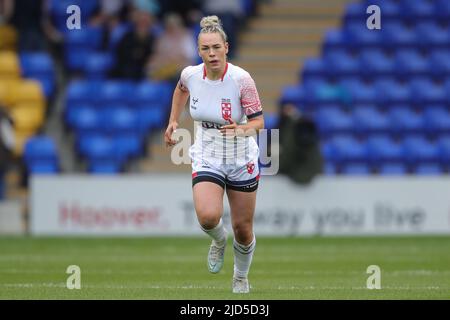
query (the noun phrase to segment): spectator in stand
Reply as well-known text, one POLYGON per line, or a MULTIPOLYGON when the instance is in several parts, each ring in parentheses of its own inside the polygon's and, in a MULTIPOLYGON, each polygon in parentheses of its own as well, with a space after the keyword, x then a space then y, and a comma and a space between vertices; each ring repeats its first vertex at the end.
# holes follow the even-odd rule
POLYGON ((4 177, 9 165, 12 158, 15 142, 13 126, 13 122, 11 118, 7 112, 5 108, 0 105, 0 201, 4 198, 5 191, 4 182, 4 177))
POLYGON ((146 71, 150 56, 153 54, 155 40, 152 32, 152 28, 154 21, 154 16, 148 11, 143 11, 134 9, 132 15, 133 29, 126 33, 120 41, 117 46, 115 54, 116 56, 116 66, 112 73, 112 77, 140 80, 146 76, 146 71))
POLYGON ((181 18, 178 14, 172 13, 166 16, 164 23, 165 28, 163 33, 157 38, 155 53, 150 60, 149 69, 150 76, 152 79, 163 80, 172 80, 176 82, 178 80, 180 73, 186 66, 194 64, 197 54, 196 45, 193 34, 185 28, 181 18))
POLYGON ((185 26, 192 28, 196 28, 198 25, 203 15, 202 11, 201 11, 204 0, 174 0, 168 1, 164 0, 160 0, 161 12, 162 15, 166 15, 170 13, 176 13, 181 16, 184 22, 185 26))
POLYGON ((48 12, 48 0, 3 0, 3 7, 5 11, 5 18, 11 25, 15 27, 19 36, 19 51, 42 51, 48 49, 48 45, 57 45, 62 43, 63 39, 62 34, 52 25, 48 12))
POLYGON ((241 0, 229 0, 225 1, 221 0, 208 0, 204 2, 203 11, 208 15, 217 15, 222 22, 224 31, 227 33, 229 46, 228 58, 233 59, 237 51, 237 38, 239 30, 240 25, 244 16, 241 0))

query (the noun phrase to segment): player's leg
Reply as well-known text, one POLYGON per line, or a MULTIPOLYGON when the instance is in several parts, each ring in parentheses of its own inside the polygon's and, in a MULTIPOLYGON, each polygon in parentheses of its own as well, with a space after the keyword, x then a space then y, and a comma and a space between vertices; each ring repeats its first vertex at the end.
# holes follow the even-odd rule
POLYGON ((198 220, 202 230, 212 238, 212 241, 208 255, 208 268, 210 272, 215 273, 219 272, 223 266, 224 254, 227 238, 227 232, 224 226, 221 218, 223 213, 223 202, 224 188, 219 181, 209 181, 212 175, 208 173, 202 176, 201 174, 196 176, 193 180, 193 193, 194 205, 198 220))
POLYGON ((233 287, 233 292, 238 293, 245 293, 249 292, 248 276, 256 244, 256 240, 253 231, 253 219, 255 210, 256 196, 256 190, 251 192, 239 191, 227 188, 227 195, 230 203, 232 227, 234 232, 234 239, 233 243, 234 253, 234 264, 233 287))

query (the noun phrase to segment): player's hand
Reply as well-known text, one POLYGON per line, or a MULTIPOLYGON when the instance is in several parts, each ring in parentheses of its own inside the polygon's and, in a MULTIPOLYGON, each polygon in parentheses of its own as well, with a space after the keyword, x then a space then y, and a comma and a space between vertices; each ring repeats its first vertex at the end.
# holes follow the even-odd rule
POLYGON ((220 131, 222 135, 231 136, 235 136, 236 134, 236 130, 238 127, 238 126, 230 117, 228 120, 230 124, 226 125, 220 127, 220 131))
POLYGON ((176 130, 178 126, 178 123, 175 121, 171 121, 173 122, 170 122, 165 132, 164 138, 166 145, 166 147, 170 147, 175 145, 177 142, 176 140, 172 139, 172 135, 176 130))

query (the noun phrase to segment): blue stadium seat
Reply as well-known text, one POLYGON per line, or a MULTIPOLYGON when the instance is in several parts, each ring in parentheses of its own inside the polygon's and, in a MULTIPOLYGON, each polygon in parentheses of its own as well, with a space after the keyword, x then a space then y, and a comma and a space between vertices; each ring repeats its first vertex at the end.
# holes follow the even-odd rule
POLYGON ((360 63, 361 67, 360 70, 361 74, 372 77, 377 76, 393 76, 395 67, 395 62, 392 57, 387 55, 380 49, 367 49, 362 51, 360 55, 360 63))
POLYGON ((129 132, 127 133, 117 133, 114 137, 114 142, 116 151, 117 150, 119 157, 127 160, 143 155, 144 151, 144 140, 142 135, 138 133, 129 132))
POLYGON ((413 171, 415 174, 422 175, 439 175, 443 173, 444 171, 440 164, 438 163, 428 163, 424 164, 420 164, 415 167, 414 167, 413 171))
POLYGON ((350 132, 353 126, 353 122, 351 116, 341 110, 337 109, 320 109, 315 115, 315 120, 318 127, 319 133, 324 136, 337 133, 345 133, 350 132))
POLYGON ((103 79, 108 77, 108 74, 114 64, 114 56, 110 53, 94 52, 87 55, 85 62, 83 66, 83 71, 85 76, 90 79, 103 79))
POLYGON ((400 83, 392 79, 382 80, 378 80, 375 85, 376 87, 377 96, 376 100, 381 104, 389 105, 400 104, 412 104, 411 92, 409 84, 400 83))
POLYGON ((73 81, 67 86, 66 93, 66 105, 73 104, 80 104, 91 103, 96 102, 97 92, 98 94, 98 89, 100 84, 98 82, 88 81, 83 81, 79 80, 77 81, 73 81))
POLYGON ((402 163, 382 163, 378 168, 378 173, 382 175, 402 175, 407 174, 408 170, 406 166, 402 163))
POLYGON ((368 30, 366 23, 356 22, 352 22, 344 26, 344 31, 347 35, 348 39, 348 45, 354 48, 367 48, 369 47, 374 48, 378 48, 383 45, 382 32, 381 30, 368 30))
POLYGON ((338 136, 331 139, 331 149, 330 154, 334 162, 341 163, 363 163, 367 162, 368 155, 366 146, 365 144, 350 136, 338 136))
POLYGON ((406 50, 401 50, 397 51, 395 59, 395 68, 396 74, 400 77, 409 77, 413 75, 428 75, 430 72, 429 63, 428 59, 415 50, 408 49, 406 50))
POLYGON ((342 173, 348 175, 368 175, 371 173, 371 169, 369 165, 364 163, 348 163, 350 164, 345 164, 342 169, 342 173))
POLYGON ((27 140, 24 149, 24 155, 23 155, 27 170, 33 174, 46 174, 57 173, 59 170, 59 157, 56 145, 53 139, 48 136, 41 135, 39 136, 35 136, 27 140))
POLYGON ((102 122, 101 113, 95 108, 93 108, 88 105, 81 105, 77 107, 68 109, 67 118, 69 126, 75 130, 77 134, 81 133, 96 132, 101 132, 102 122))
POLYGON ((139 133, 139 117, 137 112, 133 109, 129 108, 125 105, 120 105, 116 104, 105 108, 101 112, 102 124, 101 124, 103 132, 120 133, 118 132, 127 133, 139 133))
POLYGON ((132 102, 135 94, 135 86, 129 81, 124 81, 108 80, 103 82, 102 82, 98 89, 97 96, 99 106, 106 106, 114 104, 128 104, 132 102))
POLYGON ((424 119, 423 119, 422 115, 414 111, 407 107, 399 107, 393 106, 390 111, 389 115, 392 125, 391 129, 394 133, 402 135, 403 134, 422 133, 425 129, 424 119))
POLYGON ((446 133, 450 132, 450 112, 444 108, 440 107, 428 107, 424 112, 425 127, 427 131, 433 134, 440 133, 446 133))
POLYGON ((138 122, 138 127, 141 133, 145 134, 156 128, 160 128, 165 125, 166 121, 166 115, 165 110, 162 105, 142 104, 144 105, 137 106, 138 122))
POLYGON ((302 77, 315 76, 323 76, 327 74, 327 66, 325 61, 321 58, 306 58, 303 65, 302 77))
POLYGON ((360 2, 353 2, 346 5, 344 16, 345 22, 351 22, 355 20, 360 21, 360 20, 364 20, 366 17, 366 12, 367 6, 360 2))
POLYGON ((438 50, 433 50, 430 56, 430 71, 433 76, 443 77, 448 76, 450 76, 450 50, 442 49, 443 50, 436 49, 438 50))
POLYGON ((435 17, 437 17, 440 21, 444 22, 448 22, 450 18, 450 6, 448 1, 446 0, 436 0, 435 3, 435 17))
POLYGON ((48 53, 44 52, 21 52, 20 55, 20 61, 22 73, 22 77, 38 80, 41 84, 43 88, 45 96, 48 98, 54 95, 55 89, 55 70, 53 61, 48 53))
POLYGON ((366 135, 368 134, 388 132, 391 128, 390 118, 381 112, 374 108, 370 107, 354 109, 353 114, 353 118, 354 128, 355 132, 366 135))
POLYGON ((416 28, 416 32, 419 39, 422 40, 417 44, 426 49, 437 48, 448 48, 450 45, 450 31, 448 26, 441 25, 436 21, 425 21, 418 24, 416 28))
POLYGON ((436 83, 429 78, 418 78, 411 81, 411 96, 414 101, 419 105, 434 104, 443 104, 447 102, 447 93, 444 84, 440 83, 436 83))
POLYGON ((326 53, 324 57, 325 61, 326 69, 326 74, 330 76, 351 75, 356 75, 359 70, 359 61, 356 57, 345 50, 334 50, 326 53))
POLYGON ((377 98, 378 98, 376 88, 373 84, 358 80, 353 80, 347 81, 345 80, 341 82, 343 86, 349 94, 349 98, 351 102, 356 104, 367 103, 372 103, 376 102, 377 98))
POLYGON ((335 164, 331 162, 326 162, 323 169, 325 175, 333 175, 337 174, 337 169, 335 164))
POLYGON ((426 0, 402 0, 400 4, 401 8, 401 12, 404 19, 410 19, 413 21, 419 21, 422 19, 430 19, 434 18, 435 11, 435 7, 432 1, 426 0))
POLYGON ((397 21, 393 21, 384 23, 382 27, 381 43, 380 43, 383 47, 391 49, 406 48, 411 48, 416 47, 417 42, 421 40, 417 38, 415 31, 412 27, 407 27, 401 22, 397 21))
POLYGON ((450 169, 450 135, 444 135, 439 138, 437 143, 438 145, 438 149, 440 161, 442 165, 448 167, 446 168, 450 169))
POLYGON ((396 142, 387 136, 383 135, 377 135, 368 138, 367 142, 368 156, 370 160, 374 165, 378 166, 384 163, 401 163, 403 159, 403 149, 401 144, 396 142))
POLYGON ((305 97, 306 99, 306 96, 304 88, 299 85, 289 85, 283 87, 281 96, 280 100, 280 104, 282 105, 287 104, 292 104, 299 105, 306 102, 305 97))
POLYGON ((106 135, 102 134, 87 134, 85 133, 78 136, 78 140, 77 144, 79 153, 90 161, 94 161, 109 160, 118 161, 120 158, 115 148, 114 142, 112 138, 106 135))
POLYGON ((420 136, 413 136, 407 137, 403 140, 403 146, 404 158, 407 163, 414 165, 421 163, 425 163, 438 162, 439 158, 438 148, 436 144, 428 141, 424 137, 420 136))

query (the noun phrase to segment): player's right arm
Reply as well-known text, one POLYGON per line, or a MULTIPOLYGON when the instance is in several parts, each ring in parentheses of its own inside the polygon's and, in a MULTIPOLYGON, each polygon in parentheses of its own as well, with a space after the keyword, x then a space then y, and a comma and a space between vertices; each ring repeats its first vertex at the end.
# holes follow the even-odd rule
POLYGON ((186 104, 189 97, 189 92, 187 88, 183 84, 181 79, 175 88, 172 100, 172 105, 171 110, 168 127, 166 129, 164 138, 167 147, 175 145, 178 142, 171 138, 173 133, 177 128, 178 126, 178 120, 184 107, 186 104))

